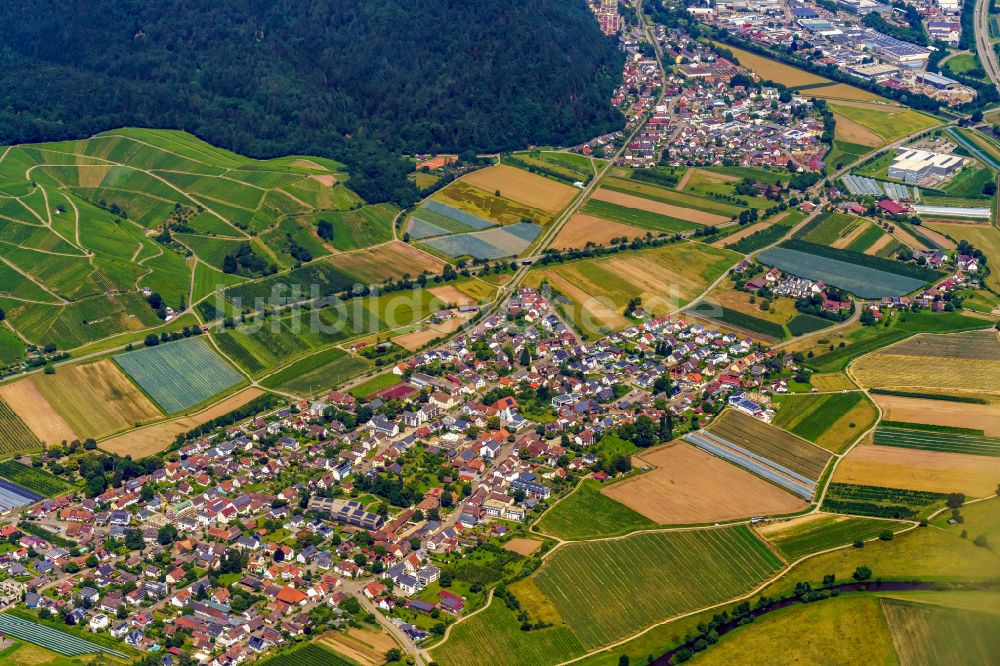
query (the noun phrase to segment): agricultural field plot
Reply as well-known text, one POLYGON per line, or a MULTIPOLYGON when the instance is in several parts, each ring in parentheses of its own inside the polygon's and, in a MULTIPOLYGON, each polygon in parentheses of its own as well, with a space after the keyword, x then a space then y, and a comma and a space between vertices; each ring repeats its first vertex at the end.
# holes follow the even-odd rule
POLYGON ((783 247, 773 247, 757 256, 762 263, 801 277, 818 280, 851 292, 862 298, 878 298, 886 296, 901 296, 914 291, 925 284, 924 280, 891 273, 877 269, 837 260, 783 247))
POLYGON ((500 599, 494 598, 493 602, 483 611, 454 626, 446 643, 431 650, 432 658, 443 666, 466 666, 470 664, 485 666, 538 666, 544 664, 553 664, 582 655, 585 651, 579 640, 571 630, 564 626, 554 626, 528 632, 521 631, 520 622, 513 611, 509 610, 500 599))
POLYGON ((541 533, 565 540, 579 540, 622 535, 636 531, 656 527, 655 521, 602 493, 602 488, 597 481, 587 479, 582 481, 576 490, 558 502, 539 519, 535 526, 541 533))
POLYGON ((707 226, 714 226, 729 222, 732 217, 689 208, 671 203, 667 203, 603 188, 599 188, 592 194, 592 200, 602 201, 627 208, 636 209, 669 217, 681 219, 707 226))
POLYGON ((478 259, 495 259, 517 256, 524 252, 541 233, 542 227, 532 223, 518 223, 483 231, 438 237, 426 241, 425 245, 452 258, 456 258, 468 255, 478 259))
MULTIPOLYGON (((732 243, 725 243, 726 247, 741 254, 749 254, 781 240, 789 231, 790 227, 783 224, 776 223, 769 225, 766 223, 759 223, 765 226, 753 231, 732 243)), ((733 237, 734 238, 742 232, 737 232, 733 237)))
POLYGON ((319 642, 310 642, 296 648, 267 657, 258 662, 262 666, 352 666, 353 662, 342 658, 332 650, 324 646, 319 642))
POLYGON ((799 604, 767 614, 756 621, 727 634, 716 644, 697 656, 693 661, 701 666, 722 666, 735 663, 745 663, 749 654, 753 656, 753 661, 761 663, 816 664, 897 664, 886 622, 881 612, 878 598, 861 596, 843 596, 812 604, 799 604))
POLYGON ((571 544, 554 551, 534 575, 534 581, 584 646, 590 649, 619 639, 667 617, 724 601, 747 591, 768 577, 781 566, 781 561, 744 526, 666 533, 643 533, 616 540, 571 544))
POLYGON ((996 457, 1000 455, 1000 438, 987 437, 980 434, 969 434, 960 429, 937 427, 933 430, 907 426, 910 424, 888 425, 882 424, 874 431, 873 444, 884 446, 893 446, 914 449, 996 457))
POLYGON ((245 378, 224 360, 203 337, 193 337, 117 355, 113 360, 168 414, 181 412, 233 387, 245 378))
MULTIPOLYGON (((79 437, 42 396, 36 385, 29 380, 21 380, 0 385, 0 401, 5 403, 16 419, 22 422, 41 443, 54 445, 66 441, 71 441, 79 437)), ((6 424, 7 432, 12 433, 21 432, 16 422, 8 420, 6 424)), ((25 443, 29 441, 26 435, 22 434, 15 441, 25 443)))
POLYGON ((0 398, 0 454, 5 454, 40 448, 42 443, 36 435, 11 407, 7 402, 0 398))
POLYGON ((774 342, 778 341, 786 337, 786 331, 783 324, 714 303, 709 299, 705 299, 686 311, 688 314, 732 326, 739 330, 758 335, 763 339, 774 342))
POLYGON ((657 202, 679 206, 683 208, 724 216, 731 218, 736 216, 747 206, 757 206, 762 200, 755 197, 735 197, 741 202, 746 201, 746 205, 716 198, 720 196, 734 196, 737 177, 709 171, 705 169, 687 169, 675 187, 661 185, 635 177, 635 172, 622 168, 613 168, 600 184, 602 189, 630 195, 657 202))
POLYGON ((42 470, 33 468, 11 459, 0 463, 0 477, 16 484, 28 490, 44 497, 54 497, 75 490, 74 486, 64 481, 58 477, 42 470))
POLYGON ((1000 437, 1000 404, 993 402, 986 405, 911 397, 873 394, 872 398, 883 411, 883 420, 948 427, 966 427, 973 424, 988 437, 1000 437))
POLYGON ((941 121, 933 117, 902 106, 869 103, 861 101, 831 101, 827 104, 831 111, 872 131, 886 144, 901 138, 939 124, 941 121))
POLYGON ((67 424, 79 438, 100 438, 145 422, 159 419, 163 416, 157 406, 137 388, 113 361, 107 359, 85 364, 60 367, 54 375, 35 375, 23 381, 31 381, 44 400, 67 424))
POLYGON ((583 214, 605 219, 640 228, 647 231, 670 234, 694 230, 701 226, 684 219, 624 206, 610 202, 591 199, 581 209, 583 214))
POLYGON ((823 245, 832 245, 840 239, 845 238, 859 226, 862 221, 858 217, 835 212, 833 213, 825 213, 816 217, 797 231, 792 237, 823 245))
POLYGON ((889 446, 867 445, 856 447, 841 460, 833 477, 836 483, 897 488, 938 493, 962 492, 971 497, 985 497, 995 492, 1000 474, 1000 458, 922 450, 889 446))
POLYGON ((1000 617, 994 613, 973 611, 898 599, 881 599, 881 607, 889 626, 892 642, 901 664, 988 664, 1000 651, 1000 617))
POLYGON ((797 473, 814 480, 819 479, 831 456, 829 452, 793 435, 738 411, 728 409, 709 427, 709 432, 719 437, 743 447, 756 454, 786 467, 797 473))
POLYGON ((646 230, 625 224, 582 213, 577 213, 572 216, 562 228, 552 242, 551 247, 558 250, 573 249, 581 249, 590 244, 605 245, 615 240, 625 239, 630 240, 645 236, 646 230))
POLYGON ((894 346, 879 350, 856 360, 851 369, 852 375, 865 388, 925 389, 946 391, 1000 394, 1000 344, 994 331, 979 331, 951 335, 921 334, 894 346))
POLYGON ((320 644, 333 650, 361 666, 377 666, 384 662, 386 651, 399 646, 385 631, 361 629, 352 627, 346 631, 332 631, 325 634, 317 640, 320 644))
POLYGON ((576 188, 552 180, 508 165, 500 164, 475 171, 462 177, 462 181, 490 192, 499 191, 500 196, 532 208, 536 208, 551 214, 557 213, 568 205, 578 192, 576 188))
POLYGON ((48 650, 66 656, 77 656, 91 654, 105 653, 124 659, 129 658, 126 654, 118 651, 106 648, 68 633, 40 624, 36 623, 8 613, 0 614, 0 630, 5 634, 40 646, 48 650))
POLYGON ((826 166, 826 174, 829 175, 853 163, 871 151, 870 146, 846 142, 835 138, 831 150, 824 159, 826 166))
POLYGON ((831 80, 763 56, 722 43, 717 45, 731 51, 741 65, 754 71, 762 78, 782 84, 788 87, 809 86, 820 84, 833 84, 831 80))
POLYGON ((534 539, 522 538, 516 537, 511 539, 503 545, 504 549, 518 554, 524 556, 529 556, 538 550, 542 545, 541 541, 534 539))
POLYGON ((312 263, 286 273, 244 283, 227 288, 223 292, 225 299, 237 307, 260 309, 265 305, 282 305, 299 300, 328 296, 353 287, 357 281, 354 277, 335 268, 328 263, 321 261, 312 263))
POLYGON ((878 225, 868 224, 862 233, 853 238, 850 242, 844 245, 843 249, 854 252, 866 253, 877 243, 887 235, 878 225))
POLYGON ((444 266, 444 262, 400 241, 394 241, 364 250, 334 256, 327 261, 338 270, 354 277, 364 284, 374 284, 401 279, 405 274, 415 278, 422 274, 440 273, 444 266))
POLYGON ((675 442, 653 450, 640 452, 637 457, 653 466, 653 470, 603 488, 602 493, 659 524, 704 524, 758 516, 787 514, 805 509, 808 505, 803 500, 740 468, 687 444, 675 442))
POLYGON ((860 391, 837 393, 778 396, 776 400, 781 407, 771 423, 835 453, 839 453, 875 423, 878 413, 871 401, 860 391))
POLYGON ((431 196, 431 199, 501 225, 512 224, 528 219, 538 224, 545 224, 551 221, 554 215, 543 210, 519 203, 503 195, 497 196, 496 191, 474 186, 464 178, 451 183, 431 196))
POLYGON ((598 258, 572 262, 550 267, 541 266, 532 270, 527 278, 530 287, 546 282, 567 301, 560 305, 579 331, 590 338, 626 327, 631 322, 621 313, 631 298, 640 297, 645 310, 655 315, 669 314, 684 306, 739 260, 739 254, 691 241, 638 252, 624 252, 598 258))
POLYGON ((885 531, 897 531, 910 525, 897 521, 867 518, 858 518, 831 514, 815 513, 790 520, 771 523, 757 529, 758 535, 772 543, 781 555, 789 562, 793 562, 804 556, 853 543, 857 541, 866 541, 877 537, 885 531))
POLYGON ((367 333, 369 324, 376 329, 382 324, 360 301, 318 311, 312 311, 307 315, 269 318, 213 333, 214 339, 219 348, 242 368, 251 374, 257 375, 268 369, 283 365, 297 358, 361 333, 367 333), (356 331, 351 327, 352 322, 365 327, 362 331, 356 331))
POLYGON ((936 492, 912 490, 898 487, 890 487, 833 482, 828 488, 822 507, 823 511, 836 512, 892 519, 907 519, 912 520, 932 506, 943 501, 948 495, 936 492))
POLYGON ((349 355, 336 347, 300 360, 265 378, 261 383, 266 387, 299 395, 312 395, 325 388, 335 387, 365 372, 371 367, 368 361, 349 355))
POLYGON ((145 427, 132 430, 101 441, 99 445, 102 450, 123 456, 128 455, 139 458, 157 454, 169 447, 175 440, 176 436, 187 432, 218 417, 225 415, 243 406, 263 394, 262 390, 250 387, 230 396, 193 415, 175 418, 145 427))
POLYGON ((494 226, 493 222, 429 198, 410 217, 410 224, 407 231, 413 239, 420 239, 432 236, 481 230, 494 226))

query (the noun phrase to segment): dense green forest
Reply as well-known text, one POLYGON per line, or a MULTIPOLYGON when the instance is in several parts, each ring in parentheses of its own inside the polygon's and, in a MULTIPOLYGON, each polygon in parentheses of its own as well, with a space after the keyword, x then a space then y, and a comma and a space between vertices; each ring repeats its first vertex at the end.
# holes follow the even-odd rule
POLYGON ((0 4, 0 84, 5 93, 0 115, 0 142, 13 143, 84 137, 109 128, 128 125, 184 129, 218 145, 259 158, 299 152, 334 157, 349 165, 353 188, 369 201, 412 202, 417 192, 404 178, 408 167, 392 153, 422 151, 509 150, 533 144, 572 144, 621 127, 623 119, 608 101, 620 76, 623 55, 611 39, 603 36, 583 0, 535 0, 529 4, 499 0, 156 0, 25 0, 0 4))

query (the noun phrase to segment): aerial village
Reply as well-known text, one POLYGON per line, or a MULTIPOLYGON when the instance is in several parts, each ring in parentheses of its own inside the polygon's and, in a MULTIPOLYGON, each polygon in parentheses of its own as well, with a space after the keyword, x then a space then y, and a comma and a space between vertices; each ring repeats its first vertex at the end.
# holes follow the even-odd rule
POLYGON ((226 666, 323 627, 361 622, 378 611, 417 644, 484 600, 481 584, 463 576, 465 560, 487 571, 508 561, 503 545, 586 473, 601 481, 631 470, 629 457, 612 454, 621 437, 645 447, 700 427, 727 404, 760 418, 769 418, 766 393, 780 390, 795 366, 792 357, 764 351, 754 341, 668 317, 650 318, 637 306, 634 326, 592 343, 580 342, 540 292, 523 286, 502 310, 447 344, 395 366, 398 382, 365 399, 335 390, 319 402, 301 402, 178 444, 154 470, 135 463, 114 472, 72 462, 79 452, 51 446, 39 460, 43 466, 77 467, 87 490, 23 507, 21 522, 4 526, 0 535, 9 543, 0 558, 9 604, 26 607, 43 619, 56 617, 94 633, 107 633, 142 651, 185 648, 204 662, 226 666))

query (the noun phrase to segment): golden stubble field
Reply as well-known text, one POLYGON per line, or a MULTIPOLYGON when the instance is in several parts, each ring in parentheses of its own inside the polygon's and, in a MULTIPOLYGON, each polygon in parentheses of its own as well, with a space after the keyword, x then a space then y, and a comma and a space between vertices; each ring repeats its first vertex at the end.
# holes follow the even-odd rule
POLYGON ((740 468, 685 443, 674 442, 636 456, 656 469, 601 489, 602 493, 660 524, 695 524, 725 521, 761 515, 773 515, 793 513, 807 508, 808 503, 740 468))
POLYGON ((921 334, 858 359, 851 365, 851 374, 863 387, 871 388, 918 389, 964 393, 979 393, 1000 394, 1000 342, 995 331, 985 330, 954 334, 921 334))
POLYGON ((585 214, 579 213, 572 216, 559 232, 553 241, 551 247, 561 250, 573 248, 582 249, 589 242, 599 245, 604 245, 613 239, 626 237, 630 240, 646 236, 647 230, 585 214))
POLYGON ((1000 475, 1000 458, 865 444, 854 448, 839 464, 833 478, 833 482, 944 493, 962 492, 971 497, 985 497, 995 493, 1000 475))
POLYGON ((65 421, 80 438, 92 437, 97 439, 134 426, 162 418, 162 413, 125 375, 112 360, 104 359, 97 362, 58 368, 53 375, 36 375, 27 380, 32 382, 46 401, 65 421))
POLYGON ((230 396, 224 400, 198 413, 127 432, 100 442, 99 446, 103 450, 120 455, 130 455, 137 458, 156 454, 170 446, 174 441, 177 435, 187 432, 200 425, 234 410, 263 394, 262 390, 251 387, 230 396))
POLYGON ((499 190, 501 196, 522 204, 551 213, 555 213, 563 209, 579 191, 577 188, 504 164, 500 164, 472 172, 462 177, 462 181, 491 192, 499 190))

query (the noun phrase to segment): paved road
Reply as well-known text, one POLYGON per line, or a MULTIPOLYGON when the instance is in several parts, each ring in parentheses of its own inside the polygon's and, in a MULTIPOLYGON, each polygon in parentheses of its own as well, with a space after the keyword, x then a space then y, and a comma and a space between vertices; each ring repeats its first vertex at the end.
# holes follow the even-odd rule
POLYGON ((975 8, 974 25, 976 48, 985 71, 995 86, 1000 90, 1000 68, 998 64, 996 52, 990 40, 989 19, 989 0, 977 0, 975 8))

